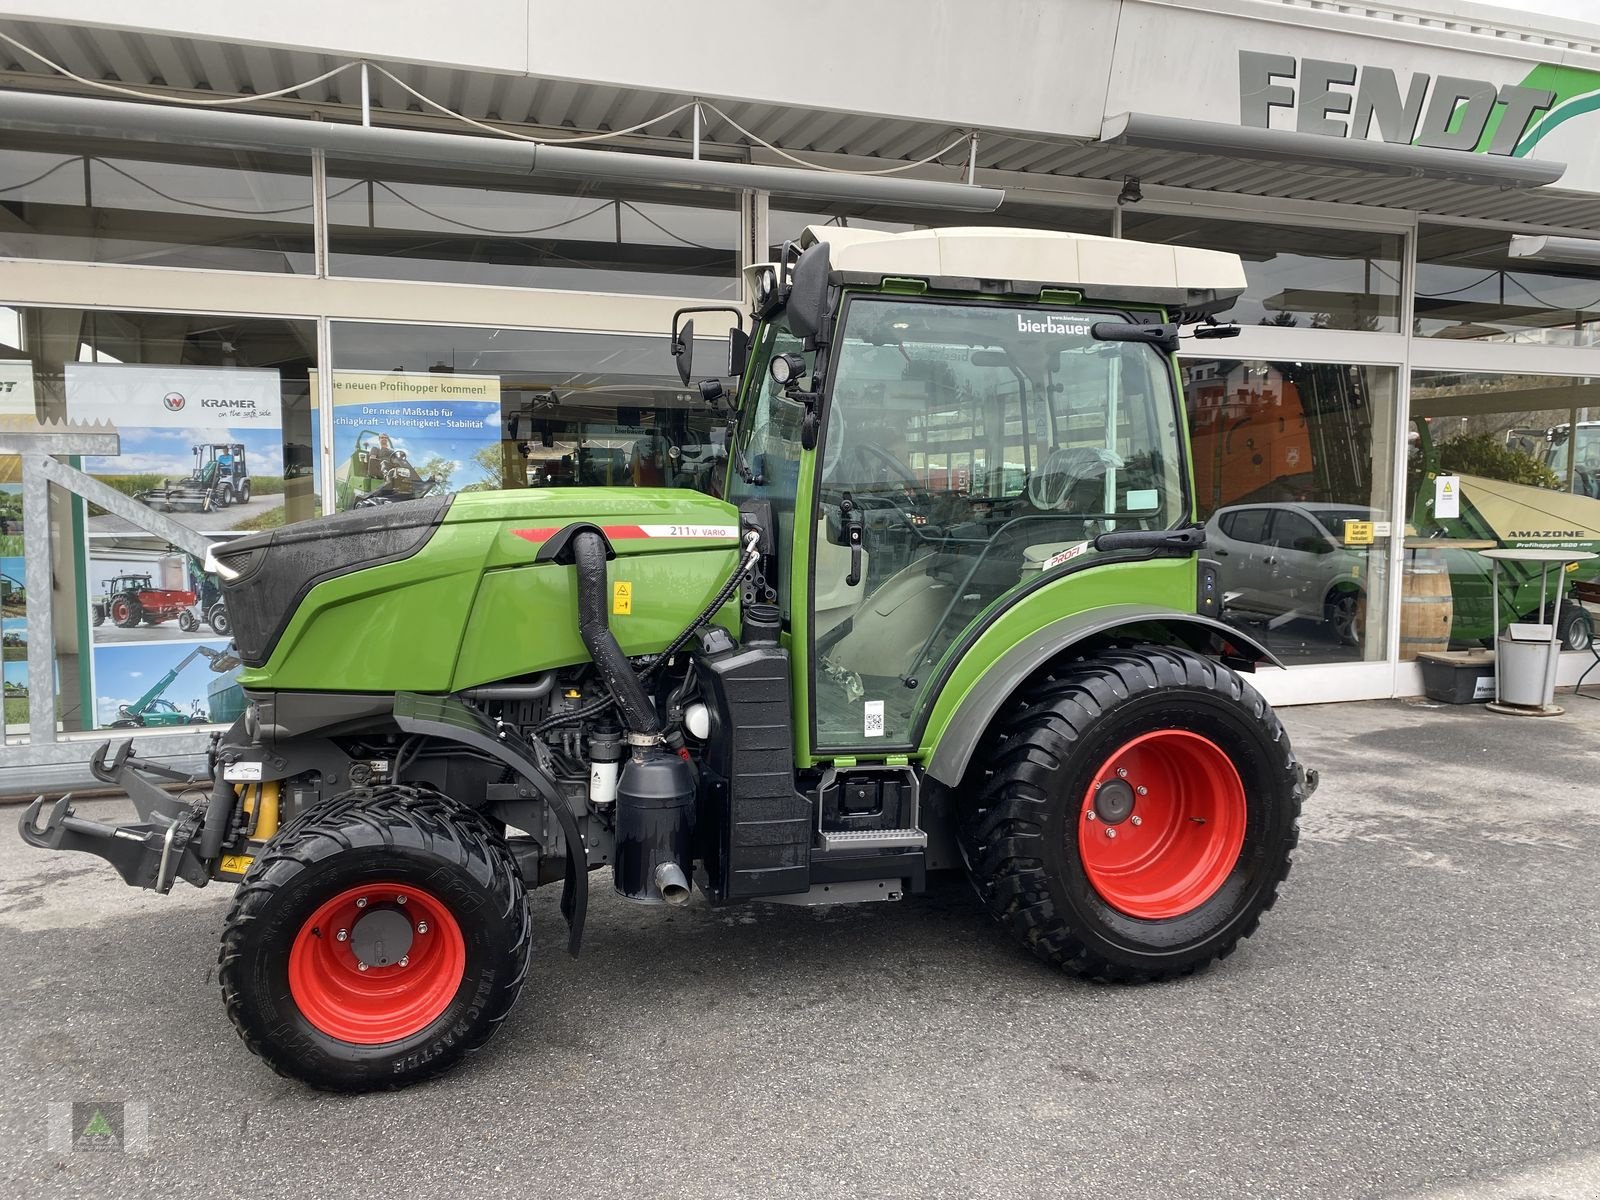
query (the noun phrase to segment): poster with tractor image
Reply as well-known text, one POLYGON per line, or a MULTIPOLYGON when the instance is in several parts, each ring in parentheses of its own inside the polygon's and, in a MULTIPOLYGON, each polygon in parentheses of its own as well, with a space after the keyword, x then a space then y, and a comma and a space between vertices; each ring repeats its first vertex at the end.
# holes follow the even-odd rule
POLYGON ((205 573, 199 560, 150 535, 91 533, 88 538, 86 601, 92 642, 101 644, 188 640, 204 636, 228 637, 232 632, 216 578, 205 573))
MULTIPOLYGON (((285 473, 282 426, 282 381, 277 370, 68 362, 64 371, 68 419, 111 424, 120 437, 121 454, 86 458, 83 469, 101 481, 185 525, 207 532, 272 528, 283 523, 285 473)), ((87 525, 90 533, 137 531, 130 523, 91 504, 87 525)))
MULTIPOLYGON (((337 371, 332 378, 336 511, 376 508, 442 494, 495 488, 500 477, 501 431, 500 379, 496 376, 432 372, 428 373, 337 371)), ((311 372, 312 394, 317 395, 317 372, 311 372)))
POLYGON ((241 664, 225 640, 96 645, 93 651, 94 728, 107 729, 164 728, 231 722, 242 712, 243 700, 237 677, 241 664))

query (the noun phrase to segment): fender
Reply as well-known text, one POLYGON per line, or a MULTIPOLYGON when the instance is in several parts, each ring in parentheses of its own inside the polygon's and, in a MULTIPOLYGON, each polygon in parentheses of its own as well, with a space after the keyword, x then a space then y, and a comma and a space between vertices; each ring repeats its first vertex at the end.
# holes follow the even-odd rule
POLYGON ((1251 669, 1262 661, 1283 669, 1283 664, 1259 641, 1216 619, 1155 605, 1119 604, 1084 610, 1051 623, 1018 642, 999 658, 966 695, 944 729, 926 767, 927 775, 951 787, 960 784, 978 744, 998 711, 1023 682, 1055 657, 1091 637, 1139 627, 1158 627, 1177 642, 1207 656, 1247 661, 1251 669))
POLYGON ((586 915, 589 866, 585 844, 573 814, 541 766, 536 752, 506 727, 494 727, 458 699, 401 692, 395 695, 394 719, 404 732, 433 736, 467 745, 502 762, 526 781, 549 809, 561 827, 567 846, 568 864, 561 907, 569 922, 568 953, 573 957, 578 957, 586 915))

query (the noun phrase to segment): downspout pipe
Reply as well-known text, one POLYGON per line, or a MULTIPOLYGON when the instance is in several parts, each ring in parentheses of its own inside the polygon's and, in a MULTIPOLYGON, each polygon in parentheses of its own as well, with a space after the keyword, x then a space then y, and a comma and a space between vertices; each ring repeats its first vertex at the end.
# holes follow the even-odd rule
POLYGON ((339 158, 439 167, 445 166, 522 176, 544 176, 641 184, 696 185, 726 189, 745 189, 831 200, 846 200, 991 213, 1003 202, 1005 191, 965 184, 906 178, 845 174, 761 165, 538 144, 529 141, 400 129, 35 92, 0 91, 0 128, 48 133, 194 145, 303 152, 317 148, 339 158))

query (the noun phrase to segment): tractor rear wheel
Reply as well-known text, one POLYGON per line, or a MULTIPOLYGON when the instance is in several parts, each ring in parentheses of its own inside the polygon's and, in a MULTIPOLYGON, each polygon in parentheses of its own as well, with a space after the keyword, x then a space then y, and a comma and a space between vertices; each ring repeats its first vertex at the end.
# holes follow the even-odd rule
POLYGON ((530 944, 530 921, 525 890, 514 860, 500 835, 476 812, 432 790, 387 786, 346 792, 304 813, 284 828, 249 868, 228 912, 219 961, 225 1008, 247 1046, 279 1073, 329 1091, 391 1090, 441 1073, 486 1041, 508 1013, 524 981, 530 944))
POLYGON ((978 891, 995 918, 1037 956, 1075 975, 1136 983, 1185 974, 1226 955, 1254 931, 1288 873, 1305 781, 1279 721, 1261 697, 1230 669, 1185 650, 1148 645, 1117 649, 1063 667, 1027 692, 996 733, 984 778, 971 781, 978 796, 962 825, 962 848, 978 891))
POLYGON ((111 599, 109 607, 110 616, 114 624, 121 628, 131 628, 137 626, 144 617, 143 608, 136 598, 128 594, 118 594, 111 599))

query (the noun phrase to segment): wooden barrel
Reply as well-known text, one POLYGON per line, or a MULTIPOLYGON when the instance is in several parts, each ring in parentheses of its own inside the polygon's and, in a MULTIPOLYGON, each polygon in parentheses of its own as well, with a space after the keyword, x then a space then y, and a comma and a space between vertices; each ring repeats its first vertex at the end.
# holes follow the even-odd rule
POLYGON ((1402 583, 1399 658, 1413 661, 1421 652, 1443 652, 1448 649, 1453 618, 1453 601, 1449 574, 1443 557, 1429 550, 1410 550, 1402 583))

